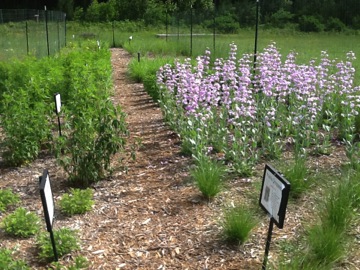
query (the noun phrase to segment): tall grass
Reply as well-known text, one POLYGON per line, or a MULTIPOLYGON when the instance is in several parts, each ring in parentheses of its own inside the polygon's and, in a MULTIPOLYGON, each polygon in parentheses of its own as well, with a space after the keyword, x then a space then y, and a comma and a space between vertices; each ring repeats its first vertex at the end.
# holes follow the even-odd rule
POLYGON ((223 165, 206 157, 202 157, 197 160, 197 165, 191 172, 191 174, 203 196, 208 199, 211 199, 217 195, 221 190, 223 184, 222 181, 225 174, 225 169, 223 165))

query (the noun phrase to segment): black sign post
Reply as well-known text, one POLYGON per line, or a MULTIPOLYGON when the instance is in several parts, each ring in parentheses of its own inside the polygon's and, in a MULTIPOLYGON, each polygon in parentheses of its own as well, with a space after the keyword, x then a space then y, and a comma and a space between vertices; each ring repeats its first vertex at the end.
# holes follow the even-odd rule
POLYGON ((50 234, 50 237, 52 245, 54 255, 54 259, 57 263, 58 259, 58 256, 53 232, 52 227, 53 227, 54 215, 54 202, 53 197, 48 170, 45 169, 42 176, 39 177, 40 183, 39 187, 40 191, 40 194, 43 207, 46 224, 47 230, 50 234))
POLYGON ((263 177, 261 192, 260 196, 259 201, 260 206, 270 215, 270 222, 269 226, 268 233, 262 270, 265 270, 268 259, 268 257, 272 235, 273 226, 274 222, 278 228, 282 229, 284 223, 287 205, 290 189, 290 183, 277 171, 270 165, 266 164, 263 177))
POLYGON ((57 94, 54 94, 55 107, 55 111, 57 115, 58 121, 59 134, 60 138, 62 136, 61 129, 60 115, 59 115, 61 108, 61 98, 60 93, 55 93, 57 94))

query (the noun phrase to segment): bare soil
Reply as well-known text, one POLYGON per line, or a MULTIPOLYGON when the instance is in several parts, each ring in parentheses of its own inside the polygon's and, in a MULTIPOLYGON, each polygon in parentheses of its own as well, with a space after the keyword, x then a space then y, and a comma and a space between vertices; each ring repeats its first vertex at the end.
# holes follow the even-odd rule
MULTIPOLYGON (((261 179, 263 165, 259 165, 258 173, 252 178, 236 178, 228 180, 226 189, 212 201, 204 200, 198 190, 191 181, 188 170, 192 165, 191 159, 180 154, 179 137, 165 125, 160 109, 143 90, 143 86, 128 79, 126 68, 132 56, 122 49, 112 49, 112 63, 114 72, 115 92, 113 99, 114 103, 119 104, 127 115, 127 121, 130 134, 127 153, 131 152, 131 145, 136 145, 136 159, 132 160, 130 156, 118 155, 113 162, 115 169, 113 176, 100 182, 93 186, 95 204, 92 211, 83 215, 68 217, 62 215, 57 207, 54 228, 68 227, 78 230, 81 250, 63 257, 60 261, 65 265, 79 255, 86 257, 90 263, 89 269, 261 269, 269 219, 264 215, 247 242, 240 246, 230 246, 224 242, 221 233, 221 222, 224 209, 240 202, 252 203, 256 209, 258 194, 254 194, 254 186, 258 185, 261 179)), ((16 168, 0 168, 0 188, 9 187, 21 196, 22 201, 21 205, 43 217, 42 208, 38 187, 38 178, 45 168, 49 170, 55 202, 68 190, 66 175, 51 156, 43 156, 27 166, 16 168)), ((304 224, 316 219, 313 215, 315 208, 314 201, 305 197, 294 204, 289 204, 284 230, 274 228, 272 244, 270 252, 270 263, 275 260, 279 250, 279 243, 292 238, 304 229, 304 224)), ((16 256, 26 260, 33 269, 47 269, 48 265, 39 264, 34 238, 26 239, 16 239, 9 237, 0 229, 0 247, 17 248, 16 256)), ((318 157, 313 164, 319 167, 333 166, 345 157, 340 149, 329 156, 318 157)), ((341 269, 360 269, 359 251, 354 250, 351 261, 341 269)), ((360 233, 358 226, 354 231, 360 233)), ((3 217, 0 213, 0 222, 3 217)))

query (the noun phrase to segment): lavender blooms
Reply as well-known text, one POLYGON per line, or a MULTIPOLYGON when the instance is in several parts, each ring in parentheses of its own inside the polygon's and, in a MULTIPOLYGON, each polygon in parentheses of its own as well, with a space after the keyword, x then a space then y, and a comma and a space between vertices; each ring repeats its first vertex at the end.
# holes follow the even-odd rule
MULTIPOLYGON (((212 133, 222 129, 221 136, 226 136, 227 145, 217 151, 222 151, 236 163, 236 156, 242 162, 249 162, 250 167, 256 163, 258 157, 267 153, 273 154, 280 149, 286 136, 292 136, 296 134, 302 134, 302 145, 309 145, 309 140, 317 136, 316 132, 324 121, 324 111, 332 115, 332 126, 339 124, 337 128, 341 128, 339 119, 344 117, 353 119, 357 112, 360 100, 359 95, 360 88, 354 86, 355 68, 351 65, 355 57, 353 52, 348 52, 346 61, 340 61, 330 60, 326 52, 322 52, 318 65, 314 59, 307 64, 296 64, 296 52, 289 53, 283 63, 275 43, 271 43, 263 52, 258 54, 256 70, 253 70, 251 54, 245 54, 239 59, 237 55, 237 48, 235 44, 230 44, 230 51, 227 59, 217 59, 210 65, 210 50, 206 51, 204 55, 196 58, 196 66, 191 66, 191 60, 187 59, 183 62, 176 61, 174 66, 167 65, 161 68, 158 73, 158 84, 161 90, 162 99, 161 103, 165 113, 169 117, 174 116, 173 122, 177 120, 178 130, 183 137, 188 133, 187 121, 191 119, 192 127, 196 129, 197 137, 202 137, 201 142, 204 148, 208 149, 213 146, 214 140, 212 133), (341 107, 341 116, 333 117, 341 107)), ((349 122, 345 128, 345 132, 350 132, 353 122, 349 122)), ((209 151, 204 149, 204 154, 209 151)), ((331 132, 327 129, 323 132, 331 132)))

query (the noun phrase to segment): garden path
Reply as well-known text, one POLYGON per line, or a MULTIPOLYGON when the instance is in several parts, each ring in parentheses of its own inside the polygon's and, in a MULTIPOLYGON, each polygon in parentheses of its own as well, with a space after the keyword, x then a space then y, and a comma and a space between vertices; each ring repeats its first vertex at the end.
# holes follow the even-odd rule
POLYGON ((259 269, 260 259, 245 248, 241 251, 229 247, 221 241, 219 221, 221 206, 219 201, 207 202, 200 197, 199 192, 189 181, 188 171, 191 163, 189 158, 184 157, 180 154, 179 139, 165 124, 160 109, 145 92, 142 85, 129 80, 127 74, 127 66, 132 57, 123 49, 112 49, 112 61, 114 72, 115 89, 114 102, 119 104, 127 115, 127 121, 130 132, 129 145, 141 142, 136 149, 136 161, 126 158, 121 165, 128 167, 116 171, 111 181, 101 182, 96 188, 95 196, 97 200, 93 213, 86 214, 92 227, 86 230, 90 236, 84 238, 84 250, 88 250, 87 258, 91 261, 93 269, 240 269, 259 269))

